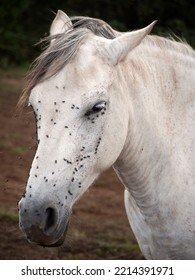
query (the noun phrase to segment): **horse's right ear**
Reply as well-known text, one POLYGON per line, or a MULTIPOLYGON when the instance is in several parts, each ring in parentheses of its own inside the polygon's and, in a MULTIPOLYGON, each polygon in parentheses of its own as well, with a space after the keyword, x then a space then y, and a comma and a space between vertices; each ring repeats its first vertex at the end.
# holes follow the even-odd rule
POLYGON ((108 60, 112 65, 116 65, 119 62, 125 59, 125 58, 129 53, 131 51, 141 43, 141 42, 151 31, 156 22, 157 21, 155 21, 151 23, 151 24, 144 28, 135 31, 127 32, 119 36, 112 40, 108 40, 101 50, 101 51, 108 60))
POLYGON ((50 35, 54 35, 66 32, 67 30, 72 29, 72 23, 70 19, 63 11, 59 10, 58 11, 52 23, 50 29, 50 35))

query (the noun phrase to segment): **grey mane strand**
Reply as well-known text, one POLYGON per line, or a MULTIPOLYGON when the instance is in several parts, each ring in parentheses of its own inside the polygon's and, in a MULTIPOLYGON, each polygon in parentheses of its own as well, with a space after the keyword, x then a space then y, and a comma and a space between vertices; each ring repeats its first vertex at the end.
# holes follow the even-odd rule
POLYGON ((117 31, 113 30, 107 23, 101 20, 87 17, 72 17, 71 20, 73 24, 73 28, 69 28, 66 32, 47 37, 41 40, 38 44, 44 45, 44 50, 32 65, 32 69, 28 75, 26 81, 26 86, 22 94, 18 103, 18 108, 25 106, 31 91, 35 86, 37 84, 43 81, 48 79, 56 74, 68 63, 73 59, 79 47, 84 41, 88 34, 92 33, 98 36, 103 37, 109 39, 114 39, 117 35, 117 31))

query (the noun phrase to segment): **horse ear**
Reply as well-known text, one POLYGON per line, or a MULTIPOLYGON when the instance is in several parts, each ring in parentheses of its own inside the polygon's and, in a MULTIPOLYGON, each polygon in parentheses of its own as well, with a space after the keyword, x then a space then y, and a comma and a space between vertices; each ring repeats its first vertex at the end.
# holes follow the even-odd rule
POLYGON ((50 29, 50 35, 55 35, 61 33, 63 33, 69 29, 73 28, 72 27, 72 23, 70 19, 63 11, 59 10, 58 11, 55 18, 52 23, 50 29))
POLYGON ((128 53, 141 43, 141 42, 151 31, 156 22, 157 21, 155 21, 151 23, 151 24, 144 28, 139 30, 125 33, 118 37, 114 39, 109 41, 106 46, 106 48, 104 52, 113 65, 115 65, 126 57, 128 53))

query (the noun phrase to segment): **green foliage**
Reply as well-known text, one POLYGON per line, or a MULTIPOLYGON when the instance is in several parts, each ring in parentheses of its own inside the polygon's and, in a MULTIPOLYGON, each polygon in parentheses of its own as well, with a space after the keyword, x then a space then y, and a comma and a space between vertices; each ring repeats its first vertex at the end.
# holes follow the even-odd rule
POLYGON ((30 63, 38 54, 41 50, 35 44, 48 33, 50 24, 54 16, 53 13, 60 9, 64 10, 69 15, 82 15, 100 18, 108 22, 114 28, 123 31, 139 28, 145 26, 155 19, 159 20, 153 32, 162 34, 173 33, 184 38, 193 46, 195 46, 195 35, 194 31, 195 21, 195 6, 192 0, 174 0, 170 1, 166 0, 154 0, 156 1, 147 0, 143 1, 139 0, 99 0, 94 1, 86 0, 57 0, 53 1, 49 0, 15 0, 9 1, 5 0, 1 0, 0 5, 0 34, 1 38, 0 43, 0 68, 16 65, 22 65, 30 63))

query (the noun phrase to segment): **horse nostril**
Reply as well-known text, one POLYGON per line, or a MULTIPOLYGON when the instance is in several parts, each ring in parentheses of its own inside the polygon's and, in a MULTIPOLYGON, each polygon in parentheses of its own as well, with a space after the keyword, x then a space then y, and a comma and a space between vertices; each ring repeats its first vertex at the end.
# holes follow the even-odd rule
POLYGON ((55 225, 56 218, 56 214, 54 209, 50 207, 46 209, 46 220, 45 224, 44 231, 47 232, 55 225))

